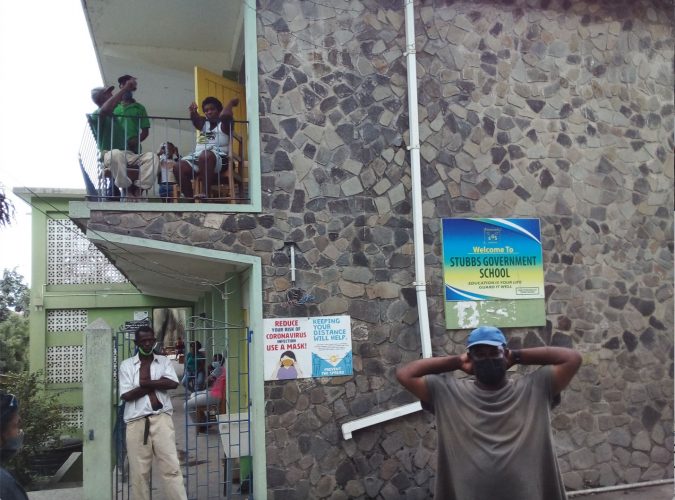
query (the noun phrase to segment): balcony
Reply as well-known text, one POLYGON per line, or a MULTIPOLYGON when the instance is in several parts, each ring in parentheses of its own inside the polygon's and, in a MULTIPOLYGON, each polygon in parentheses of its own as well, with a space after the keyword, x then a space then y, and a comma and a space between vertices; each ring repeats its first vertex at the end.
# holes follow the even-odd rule
MULTIPOLYGON (((104 120, 89 114, 84 131, 79 153, 80 166, 87 192, 87 201, 96 202, 186 204, 211 203, 215 204, 250 205, 247 141, 249 136, 248 121, 233 121, 228 134, 218 150, 209 151, 210 160, 202 159, 202 168, 198 167, 200 152, 209 147, 198 143, 198 136, 190 119, 159 117, 148 117, 150 125, 147 137, 143 137, 142 125, 139 121, 136 133, 127 134, 128 130, 114 129, 119 122, 111 120, 109 129, 104 130, 104 120), (119 149, 120 164, 126 165, 126 175, 114 167, 114 161, 107 151, 119 149), (135 184, 129 187, 126 178, 135 184)), ((167 205, 162 210, 172 210, 167 205)))

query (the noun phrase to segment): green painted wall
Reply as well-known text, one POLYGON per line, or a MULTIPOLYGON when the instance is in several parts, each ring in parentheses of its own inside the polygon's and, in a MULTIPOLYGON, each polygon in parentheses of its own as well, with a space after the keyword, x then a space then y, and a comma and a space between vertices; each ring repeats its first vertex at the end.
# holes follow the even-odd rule
POLYGON ((212 323, 196 321, 196 327, 190 338, 199 340, 207 352, 207 365, 215 353, 225 353, 227 358, 228 374, 227 378, 229 394, 227 400, 231 412, 245 411, 248 407, 248 368, 247 315, 243 308, 240 275, 232 275, 230 280, 217 291, 207 293, 198 301, 195 307, 195 315, 204 313, 206 318, 215 322, 216 329, 206 328, 212 323))
MULTIPOLYGON (((83 331, 47 332, 47 311, 66 309, 87 309, 87 325, 101 318, 115 330, 126 321, 133 320, 135 311, 147 311, 151 318, 153 308, 174 307, 191 307, 192 304, 169 299, 146 296, 142 294, 129 283, 114 283, 67 285, 49 285, 47 264, 48 232, 48 219, 69 221, 67 214, 69 201, 78 199, 75 193, 60 192, 50 196, 38 193, 28 198, 32 208, 32 260, 29 356, 29 369, 33 372, 40 370, 47 371, 47 348, 59 346, 80 346, 84 344, 83 331)), ((60 383, 49 385, 49 390, 54 391, 64 407, 81 408, 83 401, 83 383, 60 383)))

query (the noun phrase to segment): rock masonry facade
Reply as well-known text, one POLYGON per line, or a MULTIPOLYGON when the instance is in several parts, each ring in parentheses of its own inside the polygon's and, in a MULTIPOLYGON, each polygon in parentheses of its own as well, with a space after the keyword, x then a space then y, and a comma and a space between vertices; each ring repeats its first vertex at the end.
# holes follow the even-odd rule
MULTIPOLYGON (((542 222, 548 324, 544 327, 508 331, 512 346, 563 345, 581 350, 585 362, 554 413, 554 434, 566 487, 576 489, 673 477, 673 3, 652 1, 510 1, 500 2, 416 2, 416 31, 426 268, 434 355, 462 352, 466 331, 445 331, 442 299, 440 218, 448 217, 540 217, 542 222)), ((339 431, 343 422, 413 401, 395 382, 394 367, 420 356, 414 286, 403 1, 306 1, 259 0, 257 18, 263 206, 262 214, 92 213, 90 228, 260 256, 264 264, 264 312, 266 317, 349 314, 353 321, 354 377, 266 383, 266 431, 268 496, 279 499, 332 498, 429 499, 434 485, 436 437, 432 416, 420 413, 360 431, 346 442, 339 431), (313 298, 305 304, 290 300, 289 258, 283 242, 297 243, 297 287, 313 298)))

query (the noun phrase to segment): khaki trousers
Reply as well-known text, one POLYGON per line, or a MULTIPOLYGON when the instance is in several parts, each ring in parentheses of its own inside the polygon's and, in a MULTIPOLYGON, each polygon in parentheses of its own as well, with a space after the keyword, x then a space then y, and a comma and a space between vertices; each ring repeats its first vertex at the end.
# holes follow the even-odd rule
POLYGON ((138 178, 135 182, 136 186, 145 190, 151 189, 155 185, 156 179, 156 172, 158 167, 159 161, 158 157, 153 152, 148 152, 140 154, 133 153, 129 151, 116 149, 104 152, 104 167, 109 168, 116 185, 120 189, 127 188, 135 183, 128 177, 127 172, 127 167, 136 167, 140 170, 138 178))
POLYGON ((132 499, 137 500, 150 500, 150 484, 153 456, 156 458, 160 473, 161 488, 165 494, 162 498, 170 500, 187 500, 181 469, 178 461, 175 440, 175 432, 171 416, 165 413, 148 416, 150 424, 149 434, 147 444, 143 444, 145 425, 145 418, 132 421, 127 424, 126 436, 127 452, 129 463, 129 471, 132 490, 132 499))

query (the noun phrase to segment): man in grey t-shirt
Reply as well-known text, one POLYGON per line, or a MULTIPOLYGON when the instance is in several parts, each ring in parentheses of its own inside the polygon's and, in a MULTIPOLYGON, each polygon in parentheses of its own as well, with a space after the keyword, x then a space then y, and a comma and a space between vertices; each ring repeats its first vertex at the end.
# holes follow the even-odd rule
POLYGON ((423 407, 435 413, 438 432, 438 461, 435 496, 438 500, 562 500, 566 498, 552 440, 549 411, 554 401, 575 375, 581 363, 581 354, 571 349, 556 347, 542 347, 519 350, 508 350, 504 334, 493 326, 481 326, 470 333, 467 342, 468 352, 458 356, 435 357, 414 361, 399 368, 396 373, 399 382, 422 401, 423 407), (506 378, 506 370, 515 364, 542 365, 540 369, 514 380, 506 378), (476 378, 456 378, 451 372, 459 370, 476 378))

